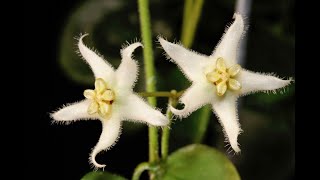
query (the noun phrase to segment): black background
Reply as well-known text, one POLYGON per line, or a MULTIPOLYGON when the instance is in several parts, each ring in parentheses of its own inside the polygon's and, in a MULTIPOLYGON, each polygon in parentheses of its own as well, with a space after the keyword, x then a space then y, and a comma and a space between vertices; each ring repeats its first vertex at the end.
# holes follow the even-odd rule
MULTIPOLYGON (((24 62, 25 66, 24 73, 26 75, 24 83, 25 91, 24 102, 24 114, 31 115, 23 119, 24 129, 24 172, 27 177, 33 177, 43 179, 79 179, 86 173, 90 166, 86 157, 89 157, 90 150, 97 142, 91 139, 98 139, 101 129, 99 122, 89 123, 83 122, 75 123, 71 126, 52 125, 49 113, 66 103, 82 98, 82 87, 68 80, 64 75, 56 62, 59 43, 59 37, 65 24, 66 18, 75 6, 78 1, 74 0, 65 1, 57 0, 58 1, 45 2, 34 4, 28 3, 25 9, 26 16, 24 22, 24 62), (61 94, 73 94, 69 97, 61 97, 61 94)), ((108 170, 130 177, 130 172, 135 165, 142 160, 147 160, 147 137, 145 136, 147 129, 145 128, 139 137, 135 136, 132 140, 123 133, 121 139, 114 148, 107 153, 107 163, 115 165, 114 167, 122 167, 122 169, 113 169, 112 165, 108 170), (128 149, 128 144, 132 144, 132 148, 128 149), (137 146, 141 146, 145 148, 136 149, 137 146)))

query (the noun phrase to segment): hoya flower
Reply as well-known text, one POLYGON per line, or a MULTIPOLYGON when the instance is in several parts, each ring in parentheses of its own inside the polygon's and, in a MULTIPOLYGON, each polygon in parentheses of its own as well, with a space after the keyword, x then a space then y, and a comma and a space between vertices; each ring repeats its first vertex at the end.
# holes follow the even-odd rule
POLYGON ((185 75, 193 84, 188 88, 180 98, 180 102, 184 104, 184 108, 180 110, 170 107, 173 113, 181 117, 185 117, 194 111, 207 104, 211 104, 213 110, 222 126, 226 138, 235 152, 240 151, 237 141, 238 136, 242 130, 238 121, 237 108, 237 101, 238 97, 251 93, 259 91, 272 91, 287 86, 291 80, 283 80, 271 75, 252 72, 242 68, 237 62, 236 54, 239 42, 244 31, 244 24, 242 16, 236 13, 234 16, 235 20, 232 24, 226 31, 220 42, 217 46, 212 55, 208 56, 202 55, 187 49, 179 45, 171 43, 159 37, 160 44, 172 61, 177 64, 185 75))
POLYGON ((135 94, 132 89, 137 78, 138 71, 137 62, 132 59, 132 53, 137 47, 142 46, 141 43, 134 43, 121 50, 122 62, 116 71, 113 67, 94 52, 84 45, 82 39, 87 35, 83 35, 79 40, 78 47, 79 47, 79 51, 92 70, 96 79, 94 84, 95 88, 94 90, 89 89, 84 91, 84 100, 66 106, 52 114, 52 118, 57 122, 63 122, 68 123, 79 120, 92 120, 97 119, 101 121, 102 125, 102 132, 99 141, 93 149, 89 159, 92 164, 97 168, 103 168, 105 165, 98 164, 95 159, 96 156, 100 151, 107 150, 115 144, 119 136, 121 128, 121 122, 124 120, 129 120, 146 123, 156 126, 164 126, 168 123, 168 119, 160 112, 156 110, 149 105, 140 97, 135 94))

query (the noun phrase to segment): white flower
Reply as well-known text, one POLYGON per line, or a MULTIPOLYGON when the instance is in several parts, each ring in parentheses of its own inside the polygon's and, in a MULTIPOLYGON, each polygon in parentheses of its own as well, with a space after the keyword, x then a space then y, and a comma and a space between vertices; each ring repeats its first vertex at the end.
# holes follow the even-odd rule
POLYGON ((103 168, 105 165, 98 164, 95 159, 96 155, 103 150, 108 150, 117 140, 119 136, 121 128, 121 121, 125 120, 129 120, 141 122, 156 126, 165 126, 169 121, 163 114, 150 106, 140 97, 133 93, 132 89, 137 78, 138 71, 137 62, 131 58, 133 52, 137 47, 142 46, 141 43, 134 43, 121 50, 122 61, 116 72, 112 67, 112 66, 83 44, 82 39, 87 35, 83 35, 79 40, 78 46, 81 54, 92 70, 96 79, 95 84, 95 90, 85 90, 84 95, 86 99, 69 105, 53 113, 52 118, 57 122, 63 122, 70 123, 70 122, 82 119, 98 119, 101 121, 103 128, 100 138, 97 144, 93 149, 89 159, 92 164, 97 168, 103 168))
POLYGON ((226 31, 220 42, 213 53, 209 56, 202 55, 184 48, 180 45, 171 43, 161 38, 158 38, 163 48, 171 59, 178 65, 186 76, 192 83, 191 87, 187 89, 180 99, 180 102, 184 104, 184 107, 181 111, 171 107, 173 113, 181 117, 185 117, 194 111, 207 104, 211 104, 214 112, 217 116, 224 130, 226 138, 235 152, 240 151, 237 141, 238 136, 242 130, 238 121, 237 108, 237 97, 259 91, 268 91, 282 88, 290 84, 291 80, 283 80, 271 75, 252 72, 241 68, 237 63, 236 54, 239 42, 244 30, 244 23, 241 14, 234 14, 235 21, 226 31))

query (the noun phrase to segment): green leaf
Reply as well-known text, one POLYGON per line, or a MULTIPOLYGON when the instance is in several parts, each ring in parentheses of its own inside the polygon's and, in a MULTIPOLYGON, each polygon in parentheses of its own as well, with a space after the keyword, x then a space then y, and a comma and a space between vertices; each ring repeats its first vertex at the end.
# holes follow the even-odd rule
POLYGON ((259 105, 264 107, 264 106, 278 103, 284 100, 289 98, 290 97, 294 96, 295 92, 295 86, 296 85, 292 84, 291 85, 285 88, 282 93, 279 93, 279 92, 275 94, 273 93, 259 93, 255 94, 250 97, 247 98, 250 99, 252 103, 259 105))
MULTIPOLYGON (((176 140, 171 142, 170 147, 171 145, 174 149, 188 144, 197 143, 201 143, 202 141, 206 136, 206 132, 208 128, 209 123, 213 120, 214 116, 211 109, 210 105, 207 105, 203 107, 194 112, 188 117, 186 118, 182 121, 175 121, 172 125, 172 129, 174 130, 172 133, 176 140), (187 132, 189 133, 184 133, 187 132)), ((177 109, 181 109, 183 108, 179 108, 177 109)))
POLYGON ((80 56, 75 52, 78 50, 76 38, 83 34, 87 33, 90 35, 84 39, 84 44, 98 52, 111 64, 116 68, 120 63, 121 57, 119 52, 121 48, 126 42, 133 42, 133 38, 139 36, 139 21, 131 22, 136 12, 135 6, 132 6, 135 2, 128 3, 127 1, 101 0, 89 0, 85 1, 81 1, 78 5, 71 13, 65 24, 61 37, 59 46, 60 48, 58 60, 64 73, 72 80, 77 83, 85 85, 92 85, 94 82, 94 77, 90 68, 80 56))
POLYGON ((85 175, 81 180, 125 180, 127 179, 118 175, 112 174, 108 172, 97 171, 95 172, 90 172, 85 175))
POLYGON ((173 153, 168 157, 167 162, 165 166, 165 171, 163 175, 163 180, 240 180, 240 177, 235 167, 225 155, 217 150, 213 148, 203 145, 197 144, 193 144, 182 148, 178 150, 173 153))

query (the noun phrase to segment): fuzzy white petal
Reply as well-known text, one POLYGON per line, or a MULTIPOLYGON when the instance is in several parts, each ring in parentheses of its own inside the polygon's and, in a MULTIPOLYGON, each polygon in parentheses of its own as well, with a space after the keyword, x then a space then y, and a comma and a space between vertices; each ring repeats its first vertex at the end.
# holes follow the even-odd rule
POLYGON ((91 101, 89 100, 82 100, 84 101, 77 102, 66 106, 55 112, 51 114, 51 117, 56 121, 66 122, 66 123, 78 120, 85 119, 97 119, 97 116, 93 115, 90 115, 87 113, 89 105, 91 104, 91 101))
POLYGON ((121 115, 123 119, 130 120, 147 123, 151 125, 158 126, 163 126, 167 125, 169 121, 168 120, 161 112, 153 108, 144 100, 140 97, 134 94, 130 94, 126 99, 126 103, 122 105, 121 110, 121 115))
POLYGON ((106 80, 107 82, 111 80, 113 76, 114 72, 113 67, 106 61, 105 60, 83 44, 83 40, 82 39, 88 34, 85 34, 79 38, 79 42, 78 44, 79 50, 81 54, 91 68, 96 78, 102 78, 106 80))
POLYGON ((235 12, 234 16, 235 20, 229 28, 227 29, 220 42, 217 46, 212 55, 214 58, 212 59, 215 59, 221 57, 225 60, 227 67, 229 67, 237 63, 236 61, 236 57, 238 46, 244 31, 244 23, 243 19, 241 15, 235 12))
POLYGON ((225 96, 218 99, 212 103, 212 105, 213 109, 221 124, 223 128, 224 133, 234 151, 239 153, 240 149, 237 142, 237 140, 238 136, 242 130, 240 129, 240 125, 238 121, 237 109, 237 105, 236 102, 237 98, 235 95, 231 95, 231 93, 227 93, 224 95, 225 96))
POLYGON ((184 104, 184 108, 180 110, 170 107, 172 113, 181 117, 186 117, 190 115, 190 114, 198 109, 203 106, 210 103, 214 100, 215 92, 215 90, 213 86, 207 83, 199 83, 195 84, 195 82, 191 87, 186 90, 182 96, 179 101, 184 104))
POLYGON ((280 79, 274 76, 270 75, 257 73, 248 71, 249 70, 243 70, 239 73, 239 77, 236 79, 241 83, 242 87, 240 91, 241 94, 244 95, 255 92, 260 91, 276 90, 277 89, 282 88, 290 84, 291 80, 286 80, 280 79))
POLYGON ((95 159, 97 154, 102 151, 105 150, 107 151, 109 149, 114 145, 118 138, 120 134, 121 128, 121 123, 120 119, 119 119, 114 116, 109 119, 105 120, 101 120, 102 124, 102 132, 100 136, 99 140, 95 147, 93 149, 89 159, 91 163, 96 167, 94 168, 104 168, 105 166, 106 165, 102 164, 97 163, 95 159))
POLYGON ((118 88, 132 88, 137 78, 138 72, 138 67, 137 62, 133 59, 132 58, 132 54, 135 49, 140 46, 142 46, 142 44, 140 43, 134 43, 125 48, 121 50, 122 60, 121 64, 120 65, 116 71, 116 81, 118 85, 118 88))
POLYGON ((182 70, 185 75, 192 81, 199 81, 199 80, 203 81, 206 77, 202 73, 204 69, 210 62, 207 56, 198 54, 199 53, 193 52, 185 48, 181 45, 171 43, 167 41, 162 38, 158 38, 161 45, 168 55, 182 70))

